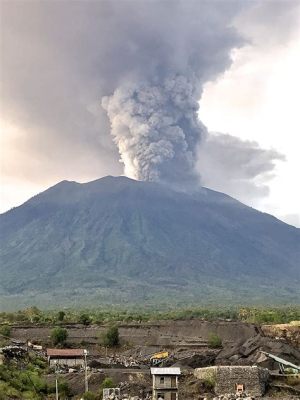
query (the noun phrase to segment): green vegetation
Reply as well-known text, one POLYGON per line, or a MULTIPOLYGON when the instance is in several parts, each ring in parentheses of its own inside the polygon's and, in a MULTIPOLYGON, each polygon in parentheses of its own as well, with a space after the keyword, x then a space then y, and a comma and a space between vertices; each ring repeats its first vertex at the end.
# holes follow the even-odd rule
POLYGON ((108 388, 112 388, 116 386, 111 378, 105 378, 101 385, 100 385, 98 394, 93 393, 95 392, 91 392, 89 391, 84 393, 81 397, 82 399, 87 400, 95 400, 102 399, 103 395, 103 389, 108 388))
MULTIPOLYGON (((4 365, 0 365, 0 400, 14 399, 35 400, 40 400, 44 399, 50 395, 55 393, 55 385, 49 384, 44 380, 43 376, 47 371, 47 363, 41 358, 34 356, 29 356, 27 360, 15 362, 11 361, 10 363, 4 365)), ((60 399, 66 399, 70 392, 68 385, 64 382, 59 382, 58 386, 60 395, 60 399)))
POLYGON ((222 341, 220 337, 216 334, 212 333, 209 336, 208 340, 208 344, 210 348, 221 348, 222 346, 222 341))
POLYGON ((9 338, 11 334, 11 327, 8 325, 3 325, 1 326, 0 327, 0 335, 5 336, 3 337, 9 338))
POLYGON ((203 384, 205 388, 209 390, 213 390, 215 386, 216 383, 215 378, 214 376, 209 376, 211 377, 208 377, 202 381, 203 384))
POLYGON ((119 345, 119 333, 118 328, 117 326, 114 326, 110 327, 103 337, 103 344, 108 347, 115 347, 119 345))
POLYGON ((92 321, 91 317, 87 314, 84 313, 79 316, 79 323, 80 323, 87 326, 88 325, 90 325, 92 321))
POLYGON ((105 388, 112 388, 114 387, 114 383, 112 379, 110 378, 105 378, 101 385, 100 386, 100 390, 103 390, 105 388))
MULTIPOLYGON (((168 308, 165 304, 160 307, 145 307, 141 308, 135 307, 128 309, 117 308, 113 306, 82 310, 74 310, 70 309, 63 311, 64 315, 63 322, 72 324, 82 322, 82 315, 87 315, 91 324, 117 324, 121 322, 127 323, 132 321, 137 322, 142 322, 160 320, 182 320, 199 318, 211 321, 219 319, 242 321, 252 323, 265 324, 277 324, 300 320, 300 306, 272 307, 245 307, 241 308, 235 307, 226 308, 220 307, 207 307, 195 306, 187 308, 180 307, 168 308)), ((57 324, 59 314, 57 310, 49 311, 34 310, 39 313, 34 315, 35 317, 26 310, 14 312, 4 312, 0 313, 0 325, 9 326, 13 324, 36 324, 48 326, 57 324), (34 322, 37 316, 38 315, 38 322, 34 322)))
POLYGON ((255 323, 262 324, 262 323, 269 324, 273 324, 288 323, 292 321, 300 321, 300 307, 294 306, 296 307, 289 307, 267 308, 269 307, 262 308, 246 307, 240 309, 238 315, 238 319, 251 323, 255 323))
POLYGON ((96 400, 97 398, 97 397, 93 392, 87 391, 89 392, 85 392, 81 397, 82 399, 87 400, 96 400))
POLYGON ((55 328, 53 328, 51 332, 51 339, 54 345, 64 345, 68 336, 68 333, 66 329, 65 328, 57 327, 55 328))
MULTIPOLYGON (((1 215, 0 256, 0 302, 2 310, 30 305, 34 298, 38 298, 40 307, 87 307, 91 304, 109 305, 113 301, 117 304, 155 306, 170 302, 177 307, 218 304, 243 305, 276 304, 297 304, 299 300, 299 249, 300 231, 270 216, 243 205, 227 196, 207 189, 194 193, 177 192, 151 182, 138 182, 122 177, 107 177, 84 185, 73 182, 62 182, 37 196, 25 204, 1 215)), ((39 324, 41 318, 36 309, 30 309, 30 320, 39 324)))
POLYGON ((57 316, 57 320, 60 322, 62 322, 64 320, 65 316, 65 312, 63 311, 59 311, 57 316))

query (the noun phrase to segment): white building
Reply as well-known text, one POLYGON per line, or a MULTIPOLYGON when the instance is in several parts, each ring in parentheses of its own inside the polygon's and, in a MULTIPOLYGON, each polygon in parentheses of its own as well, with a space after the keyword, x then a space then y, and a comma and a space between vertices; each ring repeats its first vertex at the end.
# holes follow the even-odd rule
POLYGON ((47 355, 48 363, 50 367, 54 367, 57 365, 63 365, 71 367, 81 366, 82 368, 84 365, 84 349, 47 349, 47 355))
POLYGON ((151 374, 153 378, 153 390, 152 395, 153 400, 178 400, 179 379, 178 379, 181 374, 180 368, 175 367, 171 368, 151 368, 151 374))

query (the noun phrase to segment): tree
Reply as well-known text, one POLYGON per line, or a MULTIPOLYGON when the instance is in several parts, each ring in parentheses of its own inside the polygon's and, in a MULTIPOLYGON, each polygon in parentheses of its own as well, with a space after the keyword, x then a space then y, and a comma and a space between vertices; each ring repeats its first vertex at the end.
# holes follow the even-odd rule
POLYGON ((54 345, 58 345, 59 344, 63 345, 65 342, 68 336, 68 333, 66 329, 65 328, 57 327, 51 330, 51 339, 54 345))
POLYGON ((63 321, 65 317, 65 312, 63 311, 59 311, 57 317, 58 321, 63 321))
POLYGON ((33 323, 34 322, 39 322, 39 321, 41 317, 41 312, 35 305, 24 310, 24 313, 29 320, 33 323))
POLYGON ((103 338, 103 342, 105 346, 111 347, 118 346, 119 344, 119 334, 118 327, 116 326, 111 326, 106 333, 103 338))
POLYGON ((88 325, 91 323, 91 319, 89 315, 85 314, 81 314, 79 318, 79 322, 82 324, 87 326, 88 325))

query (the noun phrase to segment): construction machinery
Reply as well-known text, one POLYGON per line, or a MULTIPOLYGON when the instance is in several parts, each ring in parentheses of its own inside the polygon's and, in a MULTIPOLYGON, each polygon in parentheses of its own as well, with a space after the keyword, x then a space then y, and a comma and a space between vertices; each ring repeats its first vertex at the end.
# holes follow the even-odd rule
POLYGON ((150 358, 150 364, 153 366, 157 365, 161 363, 166 359, 169 357, 169 352, 165 351, 161 351, 161 352, 154 353, 150 358))
POLYGON ((296 374, 300 373, 300 366, 298 366, 281 358, 270 353, 264 352, 266 351, 261 351, 261 353, 277 362, 279 365, 279 370, 281 374, 288 374, 293 373, 291 374, 296 374))

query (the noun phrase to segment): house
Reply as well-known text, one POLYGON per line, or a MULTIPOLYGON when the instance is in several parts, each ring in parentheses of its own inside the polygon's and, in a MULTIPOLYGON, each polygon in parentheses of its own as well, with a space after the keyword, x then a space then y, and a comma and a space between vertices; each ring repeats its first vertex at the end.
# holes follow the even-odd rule
POLYGON ((69 367, 73 367, 80 366, 84 367, 85 361, 85 354, 86 350, 82 349, 47 349, 46 352, 49 366, 51 367, 55 367, 57 365, 65 365, 69 367))
POLYGON ((180 368, 175 367, 171 368, 151 368, 151 374, 153 379, 152 398, 154 400, 178 400, 178 392, 179 384, 178 379, 181 374, 180 368))

